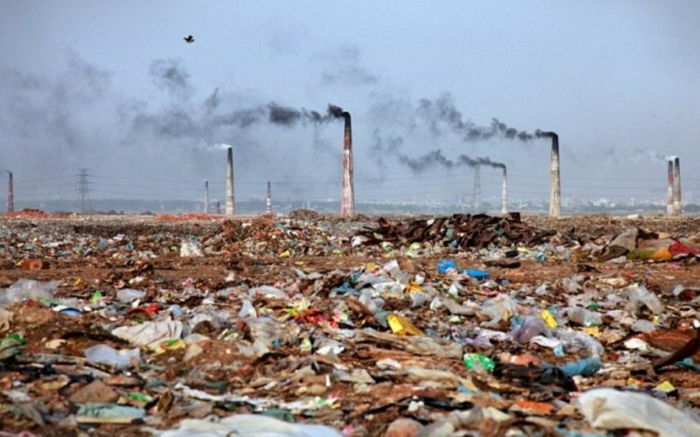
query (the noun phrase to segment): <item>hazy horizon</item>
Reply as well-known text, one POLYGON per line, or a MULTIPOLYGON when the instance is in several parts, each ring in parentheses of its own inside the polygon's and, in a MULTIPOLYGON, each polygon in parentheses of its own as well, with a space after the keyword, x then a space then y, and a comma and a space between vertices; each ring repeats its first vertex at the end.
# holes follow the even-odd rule
MULTIPOLYGON (((210 180, 212 197, 223 198, 226 144, 234 146, 237 199, 262 197, 266 181, 273 181, 276 196, 300 200, 339 198, 342 121, 314 118, 313 110, 323 115, 331 103, 352 113, 357 202, 470 199, 473 180, 469 159, 486 158, 508 166, 510 199, 547 199, 549 186, 549 140, 526 137, 541 128, 560 134, 563 199, 664 199, 667 154, 681 156, 684 201, 693 202, 700 185, 695 144, 700 133, 700 92, 694 83, 700 75, 700 36, 695 30, 700 10, 697 2, 599 1, 398 2, 335 4, 305 1, 295 6, 264 1, 190 3, 186 2, 48 2, 3 0, 0 21, 0 95, 3 107, 0 116, 0 168, 14 171, 16 201, 75 198, 78 168, 89 168, 91 198, 201 199, 203 179, 210 180), (503 129, 493 119, 516 129, 519 135, 503 129), (191 34, 196 40, 190 45, 182 38, 191 34)), ((500 191, 500 169, 484 167, 480 172, 483 197, 496 197, 500 191)))

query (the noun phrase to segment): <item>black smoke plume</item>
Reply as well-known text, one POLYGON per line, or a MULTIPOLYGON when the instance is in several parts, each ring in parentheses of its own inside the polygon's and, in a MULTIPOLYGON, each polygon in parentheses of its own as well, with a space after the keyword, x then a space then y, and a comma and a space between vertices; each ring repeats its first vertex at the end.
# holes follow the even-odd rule
POLYGON ((439 166, 448 169, 452 169, 461 166, 466 166, 472 168, 480 166, 488 166, 496 168, 505 168, 505 164, 491 160, 487 157, 481 157, 473 158, 466 155, 460 155, 456 160, 452 160, 444 156, 441 150, 433 150, 422 156, 417 158, 411 158, 401 154, 398 155, 399 162, 407 166, 413 171, 417 173, 421 172, 433 167, 439 166))
POLYGON ((464 141, 472 142, 500 138, 527 141, 534 139, 535 135, 509 126, 498 119, 494 118, 489 126, 479 126, 468 119, 464 119, 461 113, 456 107, 451 95, 447 94, 433 100, 425 98, 420 100, 416 112, 417 118, 421 119, 426 122, 434 135, 440 135, 448 131, 457 135, 464 141))

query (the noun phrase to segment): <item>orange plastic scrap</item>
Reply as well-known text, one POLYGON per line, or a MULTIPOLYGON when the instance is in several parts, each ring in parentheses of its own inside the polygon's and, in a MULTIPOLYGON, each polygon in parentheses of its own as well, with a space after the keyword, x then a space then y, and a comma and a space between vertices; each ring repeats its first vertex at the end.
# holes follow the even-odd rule
POLYGON ((408 320, 408 319, 401 315, 392 313, 388 315, 387 319, 390 327, 393 333, 402 336, 407 335, 411 335, 422 336, 425 334, 408 320))
POLYGON ((668 248, 662 248, 654 252, 654 253, 651 257, 652 260, 657 261, 669 261, 673 258, 668 248))
POLYGON ((19 267, 24 270, 31 270, 29 271, 48 269, 49 265, 46 261, 39 259, 26 259, 19 262, 19 267))
POLYGON ((519 411, 527 414, 534 415, 548 415, 552 413, 554 409, 553 405, 546 403, 524 400, 517 400, 510 409, 513 411, 519 411))

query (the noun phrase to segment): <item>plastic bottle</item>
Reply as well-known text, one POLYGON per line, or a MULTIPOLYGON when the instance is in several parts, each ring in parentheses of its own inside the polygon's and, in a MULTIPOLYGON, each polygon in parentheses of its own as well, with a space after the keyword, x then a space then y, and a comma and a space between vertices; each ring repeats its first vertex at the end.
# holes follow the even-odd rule
POLYGON ((143 298, 145 294, 145 292, 138 290, 125 288, 117 291, 117 299, 121 302, 129 303, 143 298))
POLYGON ((648 291, 645 286, 634 285, 627 288, 629 302, 625 309, 635 314, 640 310, 642 306, 646 306, 652 313, 657 314, 661 313, 663 311, 663 307, 656 295, 648 291))
POLYGON ((581 331, 573 331, 561 329, 557 329, 553 331, 555 336, 562 341, 563 349, 568 353, 578 353, 587 357, 600 357, 604 352, 604 348, 598 341, 591 336, 581 331))
POLYGON ((599 313, 585 309, 586 308, 575 306, 577 307, 568 307, 566 310, 566 314, 569 320, 579 325, 588 327, 591 326, 598 326, 602 324, 601 316, 599 313))
POLYGON ((545 324, 541 318, 532 316, 527 316, 519 326, 515 327, 511 333, 512 338, 517 342, 522 343, 528 343, 531 339, 540 334, 545 330, 545 324))
POLYGON ((135 359, 140 362, 140 352, 138 348, 127 350, 117 350, 107 345, 102 344, 93 346, 85 350, 85 356, 87 360, 95 363, 104 364, 121 368, 125 368, 132 365, 132 359, 135 359))
POLYGON ((653 323, 647 320, 640 319, 635 321, 630 327, 631 331, 635 332, 639 332, 646 333, 654 331, 656 328, 653 323))

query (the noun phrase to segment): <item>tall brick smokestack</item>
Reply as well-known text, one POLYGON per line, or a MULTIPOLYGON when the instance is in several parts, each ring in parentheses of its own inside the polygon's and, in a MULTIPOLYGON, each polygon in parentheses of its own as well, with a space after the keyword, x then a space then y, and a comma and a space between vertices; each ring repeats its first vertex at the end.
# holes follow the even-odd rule
POLYGON ((547 132, 538 130, 535 135, 541 138, 551 138, 551 150, 550 173, 550 191, 549 214, 550 217, 559 217, 561 210, 561 197, 560 174, 559 138, 557 133, 551 131, 547 132))
POLYGON ((7 204, 7 213, 14 212, 14 197, 13 178, 13 174, 12 172, 8 170, 8 181, 7 204))
POLYGON ((507 214, 508 210, 507 204, 508 202, 508 196, 507 173, 507 169, 505 165, 502 168, 502 174, 501 197, 501 214, 507 214))
POLYGON ((209 213, 209 185, 208 180, 204 180, 204 186, 205 190, 204 197, 204 213, 209 213))
POLYGON ((353 172, 352 147, 352 140, 351 117, 349 112, 343 111, 341 115, 344 119, 344 137, 343 160, 342 178, 341 199, 341 217, 348 217, 354 215, 354 195, 353 172))
POLYGON ((227 163, 226 186, 226 192, 225 215, 230 216, 234 215, 234 182, 233 159, 233 154, 232 147, 228 147, 227 152, 227 163))
POLYGON ((674 157, 670 155, 667 159, 667 215, 673 215, 674 213, 674 157))
POLYGON ((267 183, 266 205, 266 213, 268 214, 272 214, 272 207, 271 188, 271 184, 269 180, 267 183))
POLYGON ((479 212, 480 206, 481 187, 480 180, 480 165, 476 164, 473 168, 474 172, 473 192, 472 199, 472 205, 475 212, 479 212))
POLYGON ((674 191, 673 198, 673 205, 674 215, 682 215, 681 192, 681 184, 680 161, 678 156, 674 157, 673 182, 674 191))

